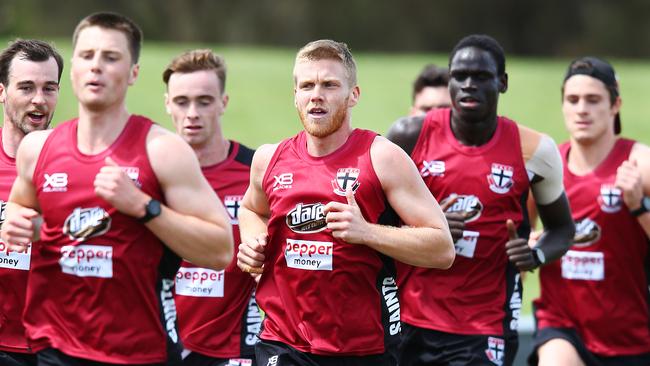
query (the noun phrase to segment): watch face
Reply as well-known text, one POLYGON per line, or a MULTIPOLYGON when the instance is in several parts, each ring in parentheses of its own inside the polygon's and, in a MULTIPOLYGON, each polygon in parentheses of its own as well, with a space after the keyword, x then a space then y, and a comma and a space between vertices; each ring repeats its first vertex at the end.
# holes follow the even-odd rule
POLYGON ((148 203, 147 207, 148 215, 155 217, 161 214, 161 209, 160 202, 156 200, 152 200, 148 203))

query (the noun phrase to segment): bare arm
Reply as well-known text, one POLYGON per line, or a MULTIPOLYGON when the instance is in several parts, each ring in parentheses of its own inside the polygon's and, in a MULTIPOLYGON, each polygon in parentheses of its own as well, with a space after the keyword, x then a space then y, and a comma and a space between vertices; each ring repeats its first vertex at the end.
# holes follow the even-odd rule
MULTIPOLYGON (((153 126, 147 138, 147 150, 150 162, 163 191, 166 202, 162 207, 161 214, 145 224, 160 240, 181 257, 198 266, 220 270, 226 267, 232 259, 233 238, 227 213, 216 194, 202 175, 198 161, 193 151, 181 138, 157 126, 153 126)), ((152 198, 137 188, 122 170, 107 158, 107 166, 103 167, 95 180, 95 190, 98 195, 106 200, 123 213, 138 218, 144 216, 146 203, 152 198)))
POLYGON ((367 223, 362 216, 351 192, 348 192, 348 205, 333 201, 327 204, 324 211, 328 225, 334 236, 352 244, 363 244, 405 263, 417 266, 446 269, 452 265, 455 255, 452 239, 442 210, 420 177, 414 164, 404 151, 394 144, 382 137, 377 137, 371 148, 371 157, 373 165, 389 203, 407 226, 398 228, 367 223))
POLYGON ((506 250, 510 260, 521 270, 531 270, 542 264, 558 259, 569 249, 575 232, 575 228, 567 198, 563 188, 562 163, 560 155, 554 142, 549 138, 544 136, 526 166, 535 174, 531 183, 531 190, 534 201, 529 200, 528 205, 532 228, 538 215, 543 225, 543 231, 537 240, 537 234, 532 235, 534 239, 529 242, 528 238, 518 238, 513 227, 507 224, 511 239, 506 243, 506 250), (542 251, 535 254, 532 252, 538 249, 542 251))
POLYGON ((239 225, 242 242, 239 246, 238 259, 238 265, 244 272, 261 273, 265 258, 264 252, 267 240, 267 226, 270 215, 270 211, 267 196, 263 189, 263 180, 268 164, 278 145, 262 145, 256 151, 252 162, 250 178, 250 183, 242 201, 239 213, 239 225))
POLYGON ((37 159, 50 131, 39 131, 31 133, 24 138, 18 149, 16 159, 17 177, 12 187, 7 208, 6 217, 2 227, 2 240, 12 245, 15 245, 14 249, 18 250, 35 240, 38 234, 38 228, 40 220, 40 208, 37 200, 36 191, 33 181, 33 176, 37 159))
MULTIPOLYGON (((619 168, 617 174, 616 185, 623 189, 623 198, 626 205, 631 211, 640 208, 641 200, 643 196, 650 196, 650 147, 640 143, 636 143, 633 148, 630 154, 629 161, 623 163, 619 168)), ((650 213, 646 212, 638 216, 637 219, 645 232, 646 236, 650 238, 650 213)))

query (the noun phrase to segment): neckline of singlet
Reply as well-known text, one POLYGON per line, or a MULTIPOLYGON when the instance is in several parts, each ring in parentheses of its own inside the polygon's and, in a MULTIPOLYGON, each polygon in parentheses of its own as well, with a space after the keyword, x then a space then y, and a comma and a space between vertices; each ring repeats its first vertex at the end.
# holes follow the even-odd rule
POLYGON ((444 135, 449 144, 457 151, 467 155, 481 155, 496 146, 500 139, 504 129, 504 121, 497 115, 497 125, 494 133, 490 139, 485 144, 478 146, 471 146, 463 145, 455 136, 451 127, 451 108, 445 113, 443 113, 442 124, 444 135))
POLYGON ((73 156, 82 161, 91 162, 96 162, 102 160, 111 154, 123 141, 129 134, 128 131, 133 128, 138 117, 133 114, 128 119, 122 130, 116 139, 104 150, 96 154, 89 155, 80 151, 78 147, 78 138, 77 134, 79 119, 75 119, 69 130, 71 140, 70 149, 72 150, 73 156))
POLYGON ((232 140, 228 140, 230 144, 228 153, 225 159, 217 163, 210 165, 201 167, 201 171, 207 171, 219 168, 233 161, 238 153, 239 149, 239 144, 232 140))
POLYGON ((344 144, 332 152, 326 155, 318 157, 315 157, 309 154, 307 148, 307 140, 306 133, 303 129, 293 143, 294 147, 296 149, 297 155, 308 164, 319 165, 323 164, 344 154, 350 149, 356 146, 358 138, 361 134, 361 130, 355 127, 351 132, 344 144))
POLYGON ((571 176, 572 178, 583 179, 601 175, 602 171, 606 169, 612 165, 616 159, 619 159, 621 152, 619 152, 620 146, 624 144, 626 140, 622 138, 618 138, 608 153, 605 159, 604 159, 592 170, 584 175, 580 175, 572 172, 569 167, 569 155, 571 150, 571 146, 570 142, 567 142, 567 148, 563 156, 565 164, 564 165, 564 171, 565 175, 571 176))

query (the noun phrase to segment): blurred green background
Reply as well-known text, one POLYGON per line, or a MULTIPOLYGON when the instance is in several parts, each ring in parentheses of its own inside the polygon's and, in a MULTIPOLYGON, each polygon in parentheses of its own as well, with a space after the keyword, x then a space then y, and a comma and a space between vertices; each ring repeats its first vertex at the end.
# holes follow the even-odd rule
MULTIPOLYGON (((228 68, 226 91, 230 96, 230 101, 223 119, 223 127, 227 136, 255 148, 263 143, 272 143, 294 134, 301 129, 293 103, 292 65, 296 49, 263 47, 241 47, 210 44, 166 43, 146 42, 142 51, 140 77, 128 93, 127 104, 130 112, 148 116, 164 126, 171 128, 170 118, 165 112, 163 103, 165 90, 161 75, 171 58, 179 53, 192 48, 210 48, 225 57, 228 68)), ((352 112, 353 125, 384 133, 393 121, 407 113, 411 100, 411 84, 425 63, 447 64, 447 56, 442 54, 399 54, 354 52, 358 65, 358 76, 362 99, 352 112)), ((506 66, 509 77, 509 90, 500 98, 499 113, 514 119, 520 123, 548 134, 558 142, 566 139, 560 108, 560 88, 568 59, 521 58, 509 57, 506 66)), ((647 112, 647 87, 650 83, 650 63, 642 61, 629 61, 613 59, 613 63, 619 75, 623 105, 622 111, 623 135, 650 144, 650 125, 645 121, 647 112)), ((55 40, 56 45, 66 60, 59 103, 55 117, 57 122, 75 117, 77 106, 70 88, 68 63, 71 55, 71 46, 68 40, 55 40)), ((530 300, 538 295, 537 274, 527 275, 524 287, 524 314, 530 314, 530 300)))

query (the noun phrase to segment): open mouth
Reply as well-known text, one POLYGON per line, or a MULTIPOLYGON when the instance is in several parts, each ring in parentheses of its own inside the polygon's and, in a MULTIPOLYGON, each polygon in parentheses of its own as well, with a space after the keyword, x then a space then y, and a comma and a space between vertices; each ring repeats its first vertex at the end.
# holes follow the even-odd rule
POLYGON ((465 108, 476 108, 480 104, 479 100, 472 97, 464 97, 459 100, 461 106, 465 108))
POLYGON ((45 120, 46 116, 44 113, 38 111, 35 111, 27 113, 27 115, 31 122, 35 123, 39 123, 45 120))
POLYGON ((320 118, 326 115, 327 113, 328 112, 324 109, 319 107, 315 107, 308 110, 308 114, 312 117, 316 118, 320 118))

